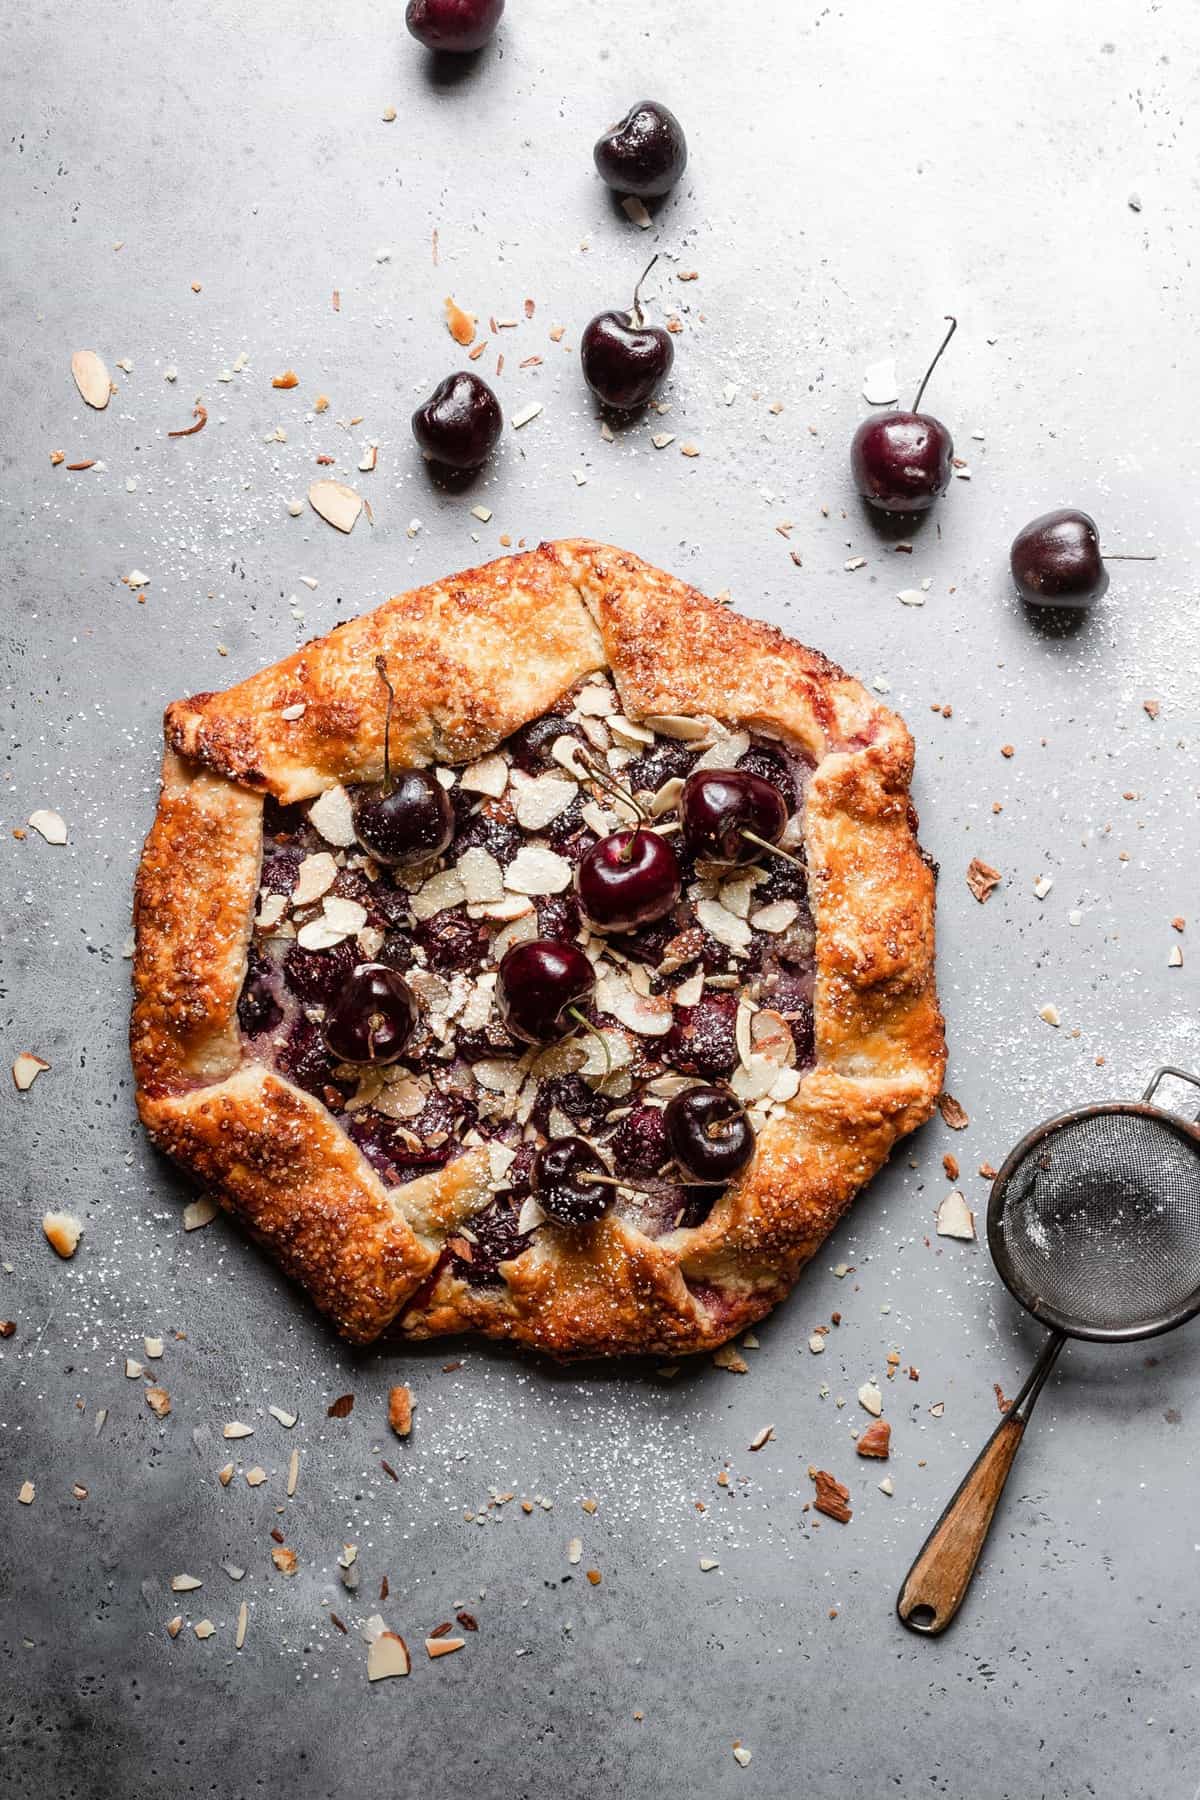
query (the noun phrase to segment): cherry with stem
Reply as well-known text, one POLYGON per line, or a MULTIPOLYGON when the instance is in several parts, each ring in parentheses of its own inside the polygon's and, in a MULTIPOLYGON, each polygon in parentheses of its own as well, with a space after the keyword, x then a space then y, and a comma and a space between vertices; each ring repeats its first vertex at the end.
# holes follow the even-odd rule
POLYGON ((361 787, 355 791, 351 804, 355 834, 362 848, 383 866, 402 867, 420 864, 442 854, 454 835, 454 815, 449 796, 435 776, 424 768, 410 767, 394 772, 391 759, 391 736, 395 691, 389 676, 386 658, 381 654, 375 657, 375 668, 388 693, 384 727, 384 768, 382 785, 361 787))

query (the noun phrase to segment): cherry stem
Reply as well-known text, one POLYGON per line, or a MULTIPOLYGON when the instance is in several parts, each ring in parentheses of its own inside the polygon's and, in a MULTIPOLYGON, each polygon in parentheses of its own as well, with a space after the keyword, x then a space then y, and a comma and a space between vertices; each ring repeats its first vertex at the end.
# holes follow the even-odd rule
POLYGON ((640 286, 658 260, 657 252, 644 269, 635 286, 632 305, 630 315, 632 323, 636 329, 641 329, 644 322, 640 300, 640 286))
POLYGON ((1157 556, 1153 554, 1123 553, 1102 553, 1101 561, 1120 560, 1132 560, 1149 562, 1157 560, 1157 556))
POLYGON ((912 410, 915 413, 919 411, 921 399, 933 371, 949 343, 957 328, 957 320, 951 315, 943 315, 950 322, 950 328, 935 354, 924 376, 916 395, 912 410))
POLYGON ((381 654, 375 657, 375 669, 387 689, 388 697, 385 717, 384 772, 383 790, 385 795, 391 793, 390 750, 390 729, 395 695, 393 686, 388 675, 386 658, 381 654))
POLYGON ((619 799, 629 807, 641 825, 649 825, 652 821, 648 810, 638 802, 631 793, 614 780, 607 770, 603 770, 581 746, 576 753, 576 758, 587 771, 590 778, 594 780, 610 795, 619 799))
POLYGON ((748 829, 743 828, 741 834, 745 839, 801 869, 805 869, 805 864, 793 855, 748 829))
POLYGON ((566 1010, 568 1014, 581 1028, 592 1036, 599 1044, 605 1060, 605 1068, 602 1080, 607 1079, 612 1072, 612 1057, 607 1041, 602 1034, 582 1013, 578 1007, 571 1005, 566 1010))
MULTIPOLYGON (((583 1175, 584 1180, 645 1194, 653 1194, 655 1190, 635 1182, 599 1173, 583 1175)), ((669 1177, 664 1179, 671 1187, 686 1187, 709 1188, 726 1185, 724 1181, 718 1178, 706 1180, 681 1178, 677 1179, 669 1177)))

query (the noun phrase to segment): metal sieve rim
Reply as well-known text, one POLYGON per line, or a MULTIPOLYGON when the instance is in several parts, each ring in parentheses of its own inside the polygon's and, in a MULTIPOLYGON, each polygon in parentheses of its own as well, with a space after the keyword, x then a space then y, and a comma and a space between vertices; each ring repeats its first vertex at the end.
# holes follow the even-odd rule
POLYGON ((993 1182, 987 1210, 987 1241, 994 1265, 1012 1296, 1033 1316, 1048 1327, 1073 1338, 1098 1342, 1134 1341, 1149 1338, 1173 1329, 1200 1313, 1200 1282, 1185 1301, 1147 1323, 1109 1328, 1085 1324, 1051 1306, 1023 1283, 1013 1263, 1001 1225, 1005 1207, 1005 1192, 1016 1169, 1043 1140, 1065 1126, 1104 1115, 1126 1115, 1154 1121, 1176 1132, 1200 1157, 1200 1128, 1178 1115, 1138 1100, 1095 1103, 1052 1117, 1034 1128, 1010 1151, 993 1182))

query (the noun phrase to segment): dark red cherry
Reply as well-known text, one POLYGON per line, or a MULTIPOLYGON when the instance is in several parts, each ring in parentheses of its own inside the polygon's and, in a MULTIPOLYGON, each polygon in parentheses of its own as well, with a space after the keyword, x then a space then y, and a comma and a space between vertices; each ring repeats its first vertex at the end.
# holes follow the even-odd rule
POLYGON ((622 194, 650 197, 666 195, 682 176, 687 162, 687 146, 683 130, 676 116, 659 102, 641 101, 632 106, 622 120, 610 127, 594 145, 594 164, 607 186, 622 194))
POLYGON ((627 412, 643 405, 658 391, 672 367, 674 352, 671 334, 662 327, 646 325, 640 303, 640 285, 658 257, 654 257, 638 282, 629 313, 612 310, 595 315, 586 327, 581 340, 581 360, 584 377, 591 390, 604 405, 627 412))
POLYGON ((471 52, 481 48, 492 38, 504 11, 505 0, 408 0, 405 15, 405 23, 410 33, 430 50, 460 53, 471 52))
POLYGON ((381 963, 362 963, 353 970, 340 994, 327 1010, 323 1031, 326 1048, 336 1060, 348 1063, 386 1065, 400 1058, 417 1023, 418 1009, 414 995, 402 976, 395 970, 381 963))
POLYGON ((582 909, 589 923, 602 931, 631 931, 660 919, 675 908, 681 892, 681 876, 678 861, 668 841, 655 832, 642 826, 618 831, 600 840, 585 853, 577 868, 576 883, 582 909))
POLYGON ((393 772, 390 785, 358 788, 352 796, 352 814, 357 841, 377 862, 393 868, 417 864, 443 853, 453 837, 454 815, 447 792, 430 772, 416 767, 393 772))
POLYGON ((419 447, 430 460, 447 468, 464 471, 476 469, 485 462, 494 449, 502 433, 503 421, 499 402, 487 384, 472 372, 460 371, 446 377, 412 416, 412 430, 419 447))
POLYGON ((538 1203, 546 1213, 558 1223, 569 1226, 579 1226, 596 1221, 609 1209, 613 1190, 609 1185, 593 1178, 606 1172, 600 1157, 583 1139, 575 1136, 552 1137, 538 1152, 533 1165, 533 1192, 538 1203))
POLYGON ((1076 509, 1059 509, 1039 516, 1026 525, 1013 541, 1010 558, 1013 577, 1020 597, 1032 604, 1084 607, 1099 599, 1109 587, 1109 574, 1101 554, 1097 524, 1087 513, 1076 509))
POLYGON ((876 509, 890 513, 918 513, 929 509, 948 486, 952 475, 953 442, 949 430, 934 416, 920 413, 920 403, 928 380, 956 329, 956 321, 948 315, 950 327, 922 380, 911 412, 897 411, 866 418, 857 429, 851 448, 852 473, 859 495, 876 509))
POLYGON ((665 1110, 667 1141, 676 1160, 691 1175, 702 1180, 727 1181, 745 1167, 754 1153, 755 1135, 747 1115, 734 1094, 726 1087, 710 1086, 689 1089, 672 1099, 665 1110))
POLYGON ((505 953, 499 968, 497 995, 500 1018, 511 1034, 525 1042, 535 1044, 548 1042, 575 1028, 582 1020, 571 1016, 590 999, 596 979, 591 962, 576 945, 544 937, 517 944, 505 953))
POLYGON ((686 780, 679 799, 679 815, 684 841, 694 856, 726 863, 750 863, 761 855, 764 846, 778 843, 788 822, 788 809, 782 793, 769 780, 748 770, 696 769, 686 780))

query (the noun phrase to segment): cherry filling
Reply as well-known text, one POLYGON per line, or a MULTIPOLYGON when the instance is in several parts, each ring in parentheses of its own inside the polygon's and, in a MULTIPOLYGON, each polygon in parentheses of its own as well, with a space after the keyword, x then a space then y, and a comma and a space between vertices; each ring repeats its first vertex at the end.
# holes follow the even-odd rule
POLYGON ((797 819, 810 768, 801 754, 755 739, 728 770, 703 766, 704 746, 665 737, 630 751, 614 733, 606 756, 603 706, 569 703, 520 729, 500 748, 507 774, 446 785, 434 772, 392 769, 385 725, 385 783, 348 792, 358 845, 330 843, 300 807, 265 801, 260 923, 249 949, 237 1016, 250 1053, 327 1105, 386 1184, 434 1173, 466 1150, 497 1139, 517 1152, 502 1189, 447 1245, 450 1266, 473 1285, 499 1283, 498 1267, 534 1241, 522 1204, 534 1193, 548 1230, 575 1230, 609 1212, 650 1236, 699 1225, 752 1152, 754 1127, 724 1083, 739 1084, 739 994, 787 1025, 799 1073, 814 1062, 814 931, 797 819), (574 739, 596 775, 540 825, 521 824, 525 793, 564 782, 562 737, 574 739), (508 870, 532 856, 562 871, 526 901, 508 870), (696 808, 676 807, 665 784, 680 782, 697 798, 696 808), (669 1000, 669 1030, 637 1027, 669 1000), (446 885, 431 908, 416 903, 431 878, 446 885))

